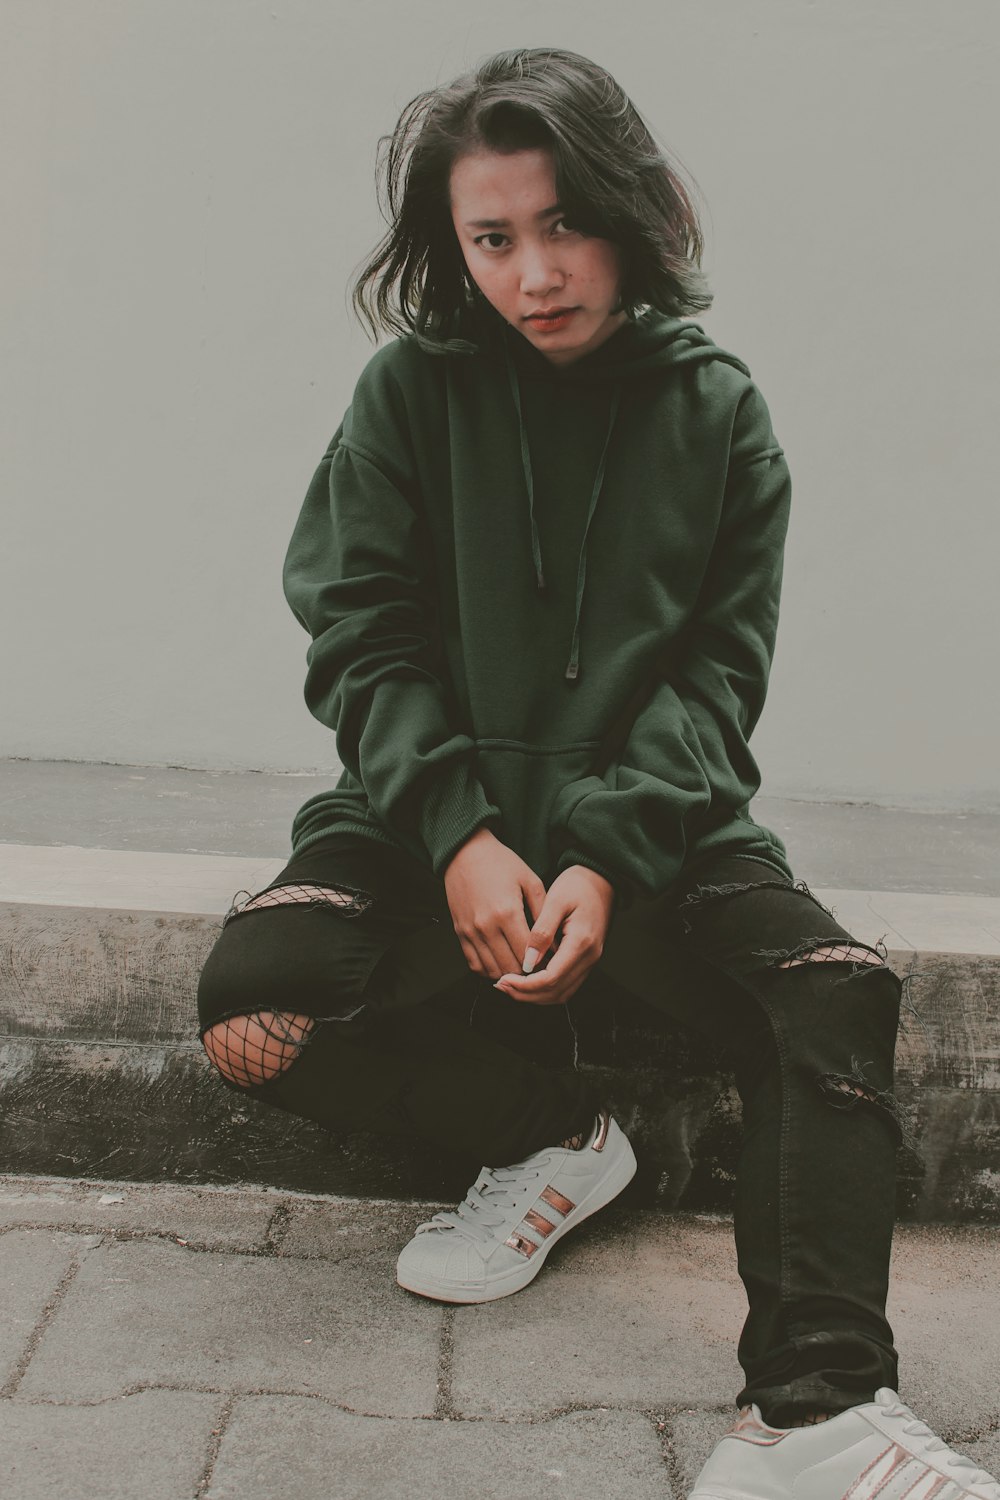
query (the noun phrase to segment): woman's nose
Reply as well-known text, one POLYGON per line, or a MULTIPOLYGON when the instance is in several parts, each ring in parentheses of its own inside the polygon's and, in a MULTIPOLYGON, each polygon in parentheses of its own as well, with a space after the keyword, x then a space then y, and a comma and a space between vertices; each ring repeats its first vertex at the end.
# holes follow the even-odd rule
POLYGON ((522 292, 531 296, 539 296, 563 285, 565 278, 549 253, 542 250, 526 249, 523 253, 520 278, 522 292))

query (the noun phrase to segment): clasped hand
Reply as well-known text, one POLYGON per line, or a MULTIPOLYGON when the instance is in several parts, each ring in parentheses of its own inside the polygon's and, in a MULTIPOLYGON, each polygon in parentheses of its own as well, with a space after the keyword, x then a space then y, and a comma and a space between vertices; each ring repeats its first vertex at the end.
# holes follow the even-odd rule
POLYGON ((577 990, 602 953, 614 902, 614 889, 610 882, 585 866, 575 865, 560 873, 547 890, 533 869, 489 830, 482 827, 458 850, 445 871, 444 882, 455 931, 471 970, 495 980, 495 988, 517 1000, 538 1004, 564 1004, 577 990), (525 913, 525 903, 531 912, 530 925, 525 913))

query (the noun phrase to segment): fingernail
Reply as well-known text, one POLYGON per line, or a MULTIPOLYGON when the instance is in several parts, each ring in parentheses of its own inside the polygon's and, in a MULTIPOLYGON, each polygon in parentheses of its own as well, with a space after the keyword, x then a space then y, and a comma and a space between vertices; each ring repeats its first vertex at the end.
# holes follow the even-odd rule
POLYGON ((523 973, 528 974, 532 971, 540 956, 538 952, 532 948, 528 948, 525 953, 522 968, 523 973))

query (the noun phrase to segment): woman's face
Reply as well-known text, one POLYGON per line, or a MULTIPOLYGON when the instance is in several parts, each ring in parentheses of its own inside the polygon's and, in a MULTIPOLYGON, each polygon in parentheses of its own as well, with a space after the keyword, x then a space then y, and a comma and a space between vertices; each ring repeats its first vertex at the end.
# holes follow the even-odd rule
POLYGON ((552 151, 540 148, 505 154, 485 150, 463 155, 453 163, 450 181, 450 202, 453 222, 470 276, 498 313, 556 365, 568 364, 597 348, 627 320, 626 312, 616 312, 622 275, 620 252, 612 241, 583 234, 561 215, 556 194, 552 151), (548 323, 532 315, 555 308, 572 309, 569 315, 548 323))

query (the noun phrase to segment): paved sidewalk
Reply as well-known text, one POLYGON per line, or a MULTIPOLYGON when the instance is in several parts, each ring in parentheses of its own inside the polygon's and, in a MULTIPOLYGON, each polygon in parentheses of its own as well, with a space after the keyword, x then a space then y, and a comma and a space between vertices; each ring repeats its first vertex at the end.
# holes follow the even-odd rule
MULTIPOLYGON (((5 1500, 405 1500, 498 1500, 523 1493, 630 1500, 682 1500, 716 1436, 731 1422, 740 1378, 734 1350, 746 1303, 735 1270, 731 1223, 724 1218, 608 1209, 554 1246, 539 1277, 520 1294, 484 1306, 451 1308, 411 1295, 394 1284, 394 1258, 417 1222, 444 1204, 347 1200, 270 1190, 7 1177, 0 1178, 0 1487, 5 1500)), ((1000 1468, 1000 1242, 994 1228, 902 1226, 897 1233, 890 1314, 902 1356, 901 1395, 939 1432, 990 1470, 1000 1468)))

